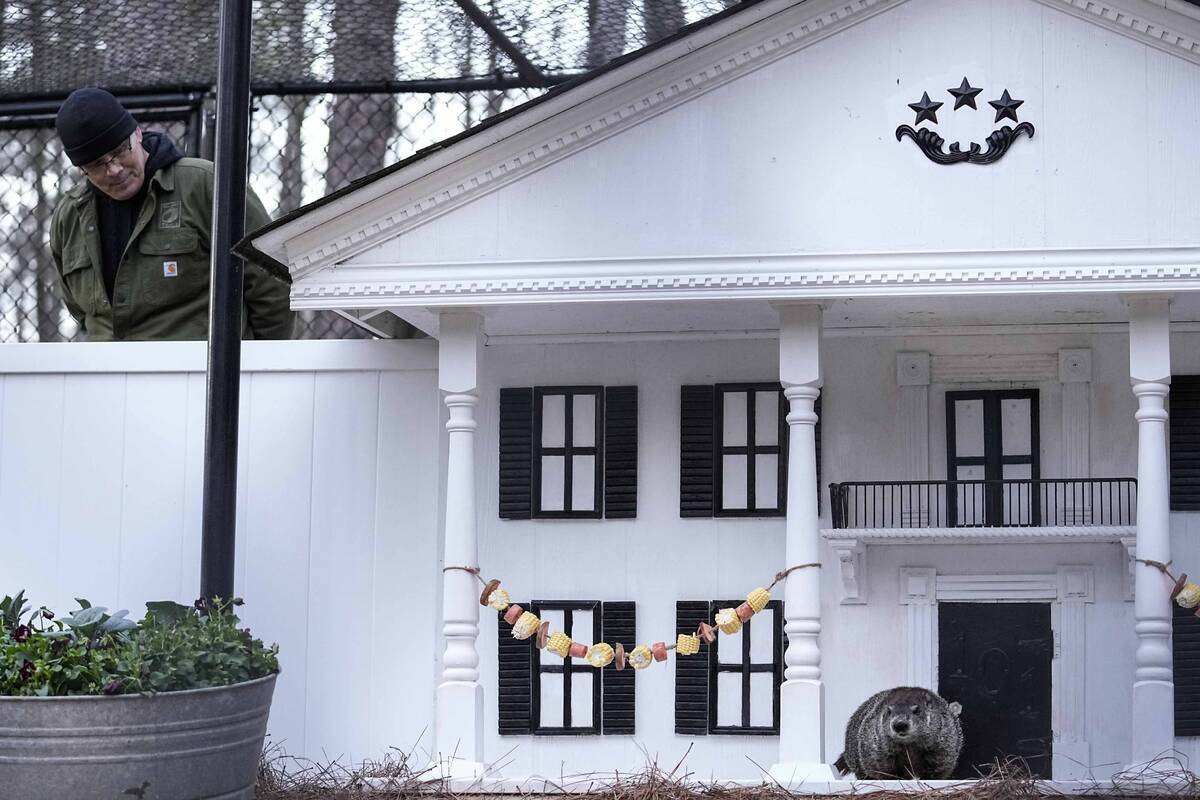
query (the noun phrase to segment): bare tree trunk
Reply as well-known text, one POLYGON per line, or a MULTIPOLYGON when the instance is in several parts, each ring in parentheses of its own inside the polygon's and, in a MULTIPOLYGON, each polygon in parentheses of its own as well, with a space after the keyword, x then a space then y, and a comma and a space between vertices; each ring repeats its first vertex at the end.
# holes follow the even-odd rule
POLYGON ((646 43, 650 44, 673 34, 685 24, 686 18, 683 0, 643 0, 643 12, 646 34, 646 43))
POLYGON ((601 66, 623 54, 626 47, 625 24, 630 0, 610 0, 606 3, 599 0, 589 0, 588 12, 589 34, 586 56, 586 65, 589 69, 601 66))
POLYGON ((310 98, 306 96, 290 96, 281 99, 288 113, 287 122, 287 137, 280 155, 280 195, 277 215, 282 215, 297 209, 303 202, 304 175, 303 171, 302 128, 310 98))
MULTIPOLYGON (((389 142, 395 130, 396 103, 394 96, 341 95, 335 101, 330 120, 329 160, 326 176, 326 192, 335 191, 353 180, 382 168, 385 164, 389 142)), ((333 80, 343 80, 353 73, 366 52, 388 64, 394 64, 396 23, 401 0, 382 0, 373 6, 377 14, 376 20, 367 26, 360 15, 361 4, 340 0, 333 10, 333 80)), ((392 80, 394 73, 378 77, 392 80)))

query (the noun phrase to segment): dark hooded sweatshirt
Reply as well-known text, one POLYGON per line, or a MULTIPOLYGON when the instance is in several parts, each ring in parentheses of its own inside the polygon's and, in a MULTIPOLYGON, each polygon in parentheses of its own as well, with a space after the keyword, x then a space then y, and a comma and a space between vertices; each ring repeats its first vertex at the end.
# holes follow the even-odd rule
POLYGON ((151 177, 158 171, 181 159, 183 155, 170 138, 160 133, 148 132, 143 135, 142 146, 148 153, 142 185, 138 193, 127 200, 116 200, 93 187, 97 209, 103 280, 108 300, 112 303, 116 273, 134 229, 146 196, 151 177))

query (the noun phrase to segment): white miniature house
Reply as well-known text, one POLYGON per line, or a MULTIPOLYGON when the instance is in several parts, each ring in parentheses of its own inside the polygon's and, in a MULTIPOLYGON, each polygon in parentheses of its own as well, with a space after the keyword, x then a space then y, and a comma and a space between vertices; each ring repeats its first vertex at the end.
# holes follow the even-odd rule
MULTIPOLYGON (((766 0, 731 11, 300 211, 251 236, 252 254, 290 269, 296 309, 338 309, 371 325, 394 314, 435 338, 445 436, 405 456, 441 470, 441 528, 404 534, 439 541, 441 591, 405 629, 417 660, 437 660, 437 681, 381 681, 376 688, 426 700, 436 753, 454 776, 512 778, 636 770, 651 756, 713 779, 829 781, 849 713, 876 689, 925 685, 962 702, 967 743, 960 774, 1003 754, 1024 756, 1041 777, 1098 780, 1176 749, 1194 754, 1200 729, 1200 621, 1170 606, 1171 580, 1138 558, 1200 569, 1200 158, 1200 8, 1174 0, 766 0), (508 635, 511 626, 480 605, 475 568, 578 642, 669 643, 786 568, 808 564, 774 588, 771 604, 736 635, 634 673, 558 657, 508 635)), ((432 400, 406 412, 438 427, 432 400)))

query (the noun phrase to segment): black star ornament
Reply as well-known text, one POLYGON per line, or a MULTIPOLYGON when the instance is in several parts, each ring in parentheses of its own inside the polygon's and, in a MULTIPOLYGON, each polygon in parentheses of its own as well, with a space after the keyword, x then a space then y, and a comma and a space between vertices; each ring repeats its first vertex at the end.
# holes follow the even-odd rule
POLYGON ((973 109, 977 110, 975 98, 982 90, 981 88, 975 88, 970 85, 965 75, 960 85, 958 88, 951 88, 947 90, 955 99, 953 110, 956 110, 965 105, 973 109))
POLYGON ((909 108, 916 112, 916 120, 915 125, 919 125, 922 121, 929 120, 937 125, 936 111, 944 104, 940 102, 932 102, 927 92, 924 92, 920 102, 908 104, 909 108))
POLYGON ((1010 119, 1014 122, 1018 122, 1016 110, 1025 101, 1012 99, 1007 88, 998 101, 987 101, 996 111, 995 122, 997 123, 1006 118, 1010 119))

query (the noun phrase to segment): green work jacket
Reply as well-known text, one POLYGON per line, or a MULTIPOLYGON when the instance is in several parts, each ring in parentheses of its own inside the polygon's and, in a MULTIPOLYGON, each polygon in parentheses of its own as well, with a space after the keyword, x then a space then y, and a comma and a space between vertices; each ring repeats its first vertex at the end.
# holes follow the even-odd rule
MULTIPOLYGON (((207 338, 214 166, 210 161, 185 157, 151 176, 143 205, 116 273, 111 304, 106 294, 101 268, 101 249, 94 191, 86 181, 68 191, 54 212, 51 227, 51 250, 60 278, 66 305, 89 341, 130 340, 194 340, 207 338)), ((293 335, 294 315, 289 306, 289 286, 248 261, 244 268, 243 337, 259 339, 287 339, 293 335)), ((251 231, 269 222, 269 217, 253 191, 247 194, 245 230, 251 231)))

